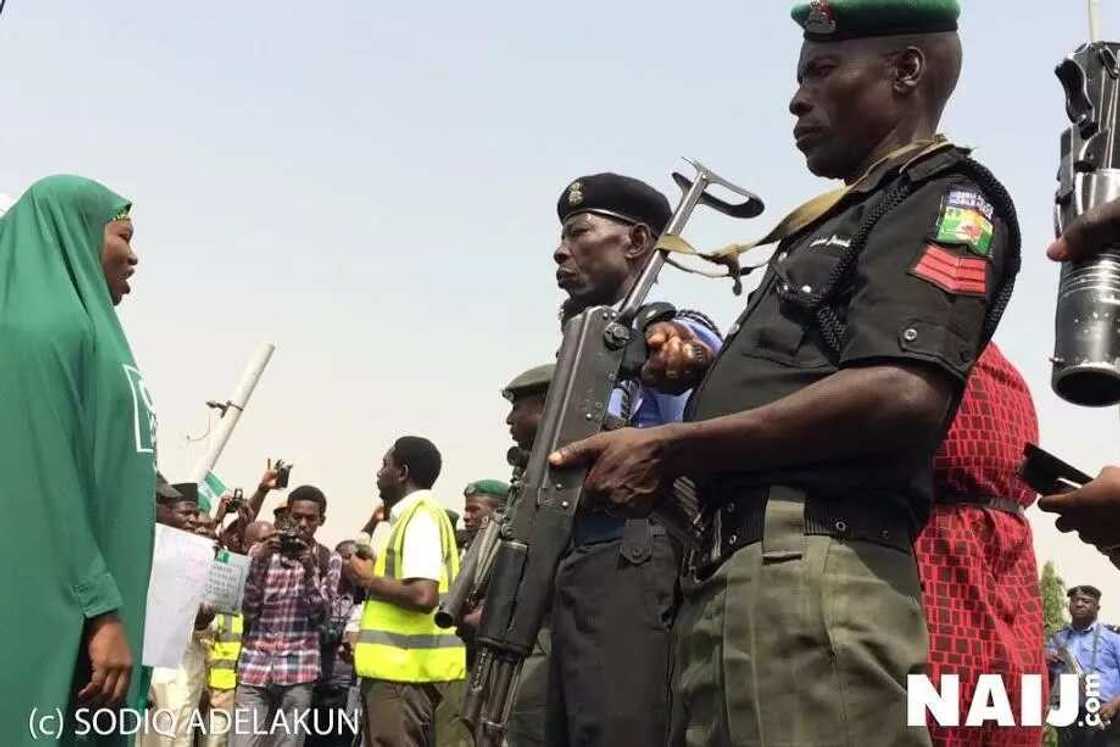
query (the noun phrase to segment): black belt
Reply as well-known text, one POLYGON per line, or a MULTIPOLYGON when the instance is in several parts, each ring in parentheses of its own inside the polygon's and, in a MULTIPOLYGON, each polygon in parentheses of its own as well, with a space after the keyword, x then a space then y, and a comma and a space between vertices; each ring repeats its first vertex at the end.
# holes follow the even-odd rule
POLYGON ((702 503, 707 506, 703 541, 690 557, 689 568, 698 579, 709 576, 728 558, 740 549, 763 540, 767 500, 771 496, 802 501, 805 505, 804 514, 805 534, 812 536, 830 536, 838 539, 873 542, 910 554, 913 542, 911 521, 897 511, 870 511, 867 502, 839 499, 820 499, 809 496, 799 489, 783 486, 760 486, 724 491, 712 490, 702 503))
POLYGON ((1026 516, 1023 506, 1014 500, 998 497, 980 497, 957 495, 939 495, 935 500, 936 505, 967 505, 988 508, 1021 517, 1026 516))

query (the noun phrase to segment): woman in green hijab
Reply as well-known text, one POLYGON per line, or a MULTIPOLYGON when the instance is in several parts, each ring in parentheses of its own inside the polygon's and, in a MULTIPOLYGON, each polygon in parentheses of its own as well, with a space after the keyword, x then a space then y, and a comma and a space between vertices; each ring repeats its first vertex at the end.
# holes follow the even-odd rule
MULTIPOLYGON (((0 745, 36 744, 35 735, 54 737, 56 712, 67 722, 61 743, 77 742, 75 708, 125 704, 136 709, 142 700, 140 667, 145 603, 153 543, 155 466, 155 418, 149 396, 113 307, 129 292, 129 280, 137 261, 131 249, 130 203, 94 181, 74 176, 54 176, 35 183, 0 220, 0 509, 4 518, 0 554, 0 745)), ((128 737, 97 738, 99 744, 125 744, 128 737)))

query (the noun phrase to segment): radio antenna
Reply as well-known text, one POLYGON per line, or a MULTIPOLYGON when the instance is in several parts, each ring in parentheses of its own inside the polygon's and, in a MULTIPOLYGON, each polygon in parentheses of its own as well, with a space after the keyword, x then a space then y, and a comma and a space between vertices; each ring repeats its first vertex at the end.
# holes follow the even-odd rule
MULTIPOLYGON (((1090 42, 1095 43, 1101 40, 1100 31, 1100 0, 1088 0, 1089 31, 1090 35, 1090 42)), ((2 2, 0 2, 0 9, 2 9, 2 2)))

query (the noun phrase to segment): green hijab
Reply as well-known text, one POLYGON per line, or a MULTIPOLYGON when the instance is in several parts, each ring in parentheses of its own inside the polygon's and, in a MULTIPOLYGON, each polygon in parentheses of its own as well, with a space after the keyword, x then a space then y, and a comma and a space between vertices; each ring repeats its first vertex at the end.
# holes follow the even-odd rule
POLYGON ((0 670, 0 744, 25 744, 29 710, 67 709, 72 694, 90 680, 81 633, 87 619, 113 611, 123 620, 135 665, 128 701, 136 706, 142 693, 140 671, 144 613, 153 537, 155 469, 155 420, 149 395, 112 304, 101 262, 105 224, 126 214, 131 203, 96 182, 78 176, 54 176, 35 183, 0 220, 0 372, 0 505, 7 528, 0 546, 0 596, 10 602, 0 606, 0 640, 20 643, 6 648, 11 657, 0 670))

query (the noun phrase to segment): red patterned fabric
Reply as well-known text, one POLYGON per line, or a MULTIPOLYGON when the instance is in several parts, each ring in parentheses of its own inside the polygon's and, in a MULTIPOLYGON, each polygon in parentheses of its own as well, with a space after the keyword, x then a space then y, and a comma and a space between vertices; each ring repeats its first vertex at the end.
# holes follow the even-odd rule
MULTIPOLYGON (((1031 673, 1046 676, 1043 649, 1042 606, 1030 527, 1025 518, 980 506, 935 505, 930 521, 917 540, 916 551, 923 588, 923 603, 930 635, 930 671, 935 686, 944 673, 960 675, 962 722, 971 701, 979 674, 1003 674, 1012 708, 1018 722, 1021 675, 1031 673)), ((1006 498, 1028 507, 1036 497, 1016 476, 1025 442, 1037 442, 1037 418, 1026 382, 994 344, 990 344, 971 373, 956 419, 934 460, 937 495, 1006 498)), ((1003 727, 945 728, 930 724, 931 736, 936 747, 1007 746, 1038 747, 1042 728, 1003 727)))

